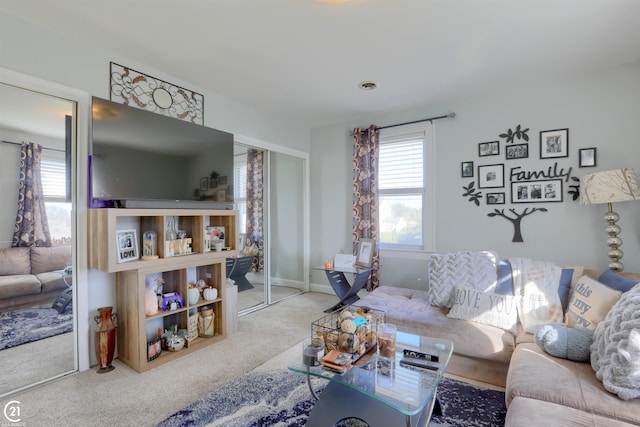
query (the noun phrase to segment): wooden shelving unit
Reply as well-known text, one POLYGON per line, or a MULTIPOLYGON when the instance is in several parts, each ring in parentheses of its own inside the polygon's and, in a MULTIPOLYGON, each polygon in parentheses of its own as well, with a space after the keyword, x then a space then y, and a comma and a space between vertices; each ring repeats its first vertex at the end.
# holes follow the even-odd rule
POLYGON ((118 358, 137 371, 142 372, 201 348, 226 339, 226 258, 238 256, 238 212, 229 210, 137 209, 89 209, 89 267, 116 274, 116 310, 118 319, 117 346, 118 358), (208 338, 199 337, 189 341, 183 350, 177 352, 163 351, 159 358, 147 361, 147 343, 157 336, 157 329, 165 330, 176 324, 179 329, 188 329, 189 317, 197 315, 203 307, 213 307, 215 336, 208 338), (142 233, 148 230, 154 230, 158 237, 158 260, 137 260, 119 263, 116 238, 116 231, 136 229, 139 251, 142 233), (182 298, 184 306, 174 310, 158 311, 156 315, 147 316, 145 310, 145 288, 161 277, 164 281, 163 292, 177 292, 182 298), (165 251, 166 230, 171 220, 175 222, 178 229, 186 231, 191 241, 192 253, 178 256, 170 256, 165 251), (218 290, 218 297, 212 301, 199 300, 195 305, 188 302, 188 284, 203 279, 218 290), (231 249, 220 252, 209 251, 205 244, 205 231, 207 226, 225 226, 225 245, 231 249))

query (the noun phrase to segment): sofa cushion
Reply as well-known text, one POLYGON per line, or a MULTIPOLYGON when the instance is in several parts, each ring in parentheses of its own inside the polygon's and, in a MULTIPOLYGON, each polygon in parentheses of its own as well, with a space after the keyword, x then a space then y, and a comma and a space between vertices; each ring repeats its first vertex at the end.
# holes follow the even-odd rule
POLYGON ((551 426, 569 426, 592 427, 625 427, 634 425, 609 418, 553 403, 521 397, 515 397, 509 405, 504 427, 528 427, 551 426))
POLYGON ((515 334, 517 333, 517 323, 518 317, 517 308, 518 298, 507 295, 500 295, 492 293, 479 292, 472 288, 461 286, 456 286, 453 305, 447 316, 451 318, 471 321, 500 328, 515 334))
POLYGON ((41 284, 34 275, 26 274, 28 275, 14 275, 0 276, 0 299, 8 299, 26 295, 41 293, 41 284))
POLYGON ((30 248, 26 247, 12 247, 10 248, 4 248, 0 249, 0 276, 31 274, 30 248))
POLYGON ((42 273, 35 275, 41 284, 41 292, 46 293, 46 292, 61 291, 67 287, 61 273, 57 271, 49 272, 42 273))
POLYGON ((637 280, 622 276, 611 270, 606 270, 598 277, 598 281, 613 289, 623 292, 627 292, 637 284, 640 282, 637 280))
POLYGON ((40 247, 31 247, 31 274, 37 274, 59 270, 63 270, 67 266, 71 265, 71 246, 64 246, 40 247))
POLYGON ((623 401, 613 394, 608 392, 597 378, 590 364, 586 362, 576 362, 565 359, 559 359, 545 353, 534 344, 519 344, 514 352, 511 361, 507 378, 506 399, 508 406, 518 396, 550 402, 633 424, 640 424, 640 399, 629 401, 623 401))
POLYGON ((445 308, 435 307, 430 305, 427 291, 417 290, 388 286, 380 286, 363 298, 354 303, 354 305, 365 306, 386 312, 385 321, 396 324, 399 330, 437 338, 450 339, 454 344, 454 353, 462 355, 504 363, 508 363, 515 346, 515 339, 514 335, 499 328, 447 317, 449 310, 445 308))
POLYGON ((493 291, 497 283, 497 273, 498 257, 493 253, 488 251, 472 252, 460 252, 430 255, 428 259, 429 287, 428 292, 430 304, 440 307, 451 308, 455 285, 461 285, 470 287, 480 291, 493 291))
POLYGON ((604 320, 598 324, 594 337, 594 342, 591 348, 591 364, 596 373, 597 378, 601 380, 606 389, 617 394, 623 399, 627 400, 640 397, 640 284, 624 294, 609 312, 604 320))
POLYGON ((595 330, 598 323, 603 320, 611 308, 619 299, 622 293, 612 289, 592 278, 588 276, 584 275, 572 286, 570 302, 566 314, 566 324, 570 327, 582 327, 595 330))

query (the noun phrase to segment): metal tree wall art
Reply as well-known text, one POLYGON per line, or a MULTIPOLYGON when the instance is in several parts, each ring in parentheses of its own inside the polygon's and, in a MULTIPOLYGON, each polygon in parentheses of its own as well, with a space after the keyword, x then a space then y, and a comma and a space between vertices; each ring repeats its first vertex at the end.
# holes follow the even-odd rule
POLYGON ((515 216, 511 217, 505 213, 505 209, 496 209, 492 212, 487 215, 490 217, 502 217, 512 222, 514 229, 514 233, 513 237, 512 242, 523 242, 523 239, 521 229, 521 222, 523 218, 533 213, 538 211, 543 212, 547 212, 547 208, 526 208, 519 214, 514 208, 507 210, 515 216))
POLYGON ((515 131, 512 131, 512 129, 508 129, 507 133, 503 133, 498 136, 501 138, 506 138, 506 143, 514 143, 514 138, 521 139, 525 141, 529 140, 527 133, 530 128, 522 129, 520 124, 516 126, 515 131))
POLYGON ((475 181, 471 181, 469 185, 465 187, 464 185, 463 188, 466 191, 462 194, 464 198, 465 197, 469 197, 468 201, 473 202, 479 207, 480 203, 479 199, 481 198, 482 194, 480 191, 476 192, 475 185, 475 181))
POLYGON ((579 198, 580 194, 580 179, 574 176, 569 177, 574 183, 574 185, 570 185, 569 188, 568 193, 572 195, 572 200, 575 201, 579 198))

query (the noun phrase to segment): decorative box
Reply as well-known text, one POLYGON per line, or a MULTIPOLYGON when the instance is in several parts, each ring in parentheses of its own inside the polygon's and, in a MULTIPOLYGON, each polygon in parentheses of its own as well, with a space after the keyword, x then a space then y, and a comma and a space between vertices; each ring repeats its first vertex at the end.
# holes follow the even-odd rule
POLYGON ((378 329, 384 322, 385 312, 364 307, 348 306, 339 311, 333 312, 313 322, 311 328, 311 337, 313 345, 323 345, 327 355, 331 350, 339 350, 340 352, 352 354, 354 361, 364 354, 377 346, 377 339, 378 329))

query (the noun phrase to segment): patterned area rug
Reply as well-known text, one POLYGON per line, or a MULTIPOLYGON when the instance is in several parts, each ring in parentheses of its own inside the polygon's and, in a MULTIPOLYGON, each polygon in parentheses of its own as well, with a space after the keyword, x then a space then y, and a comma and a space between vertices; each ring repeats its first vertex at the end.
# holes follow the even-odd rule
POLYGON ((71 303, 61 315, 57 310, 51 308, 51 304, 47 304, 23 309, 17 309, 0 313, 0 350, 9 348, 72 331, 72 310, 71 303))
MULTIPOLYGON (((158 427, 196 426, 253 427, 278 426, 296 427, 305 425, 307 417, 314 405, 304 376, 284 370, 271 370, 273 371, 250 372, 230 382, 161 422, 158 427)), ((505 396, 502 392, 480 388, 456 380, 445 378, 439 385, 438 394, 444 415, 432 417, 429 427, 445 426, 450 427, 478 427, 503 426, 506 414, 505 396)), ((322 388, 326 382, 317 378, 312 380, 316 391, 322 388)))

